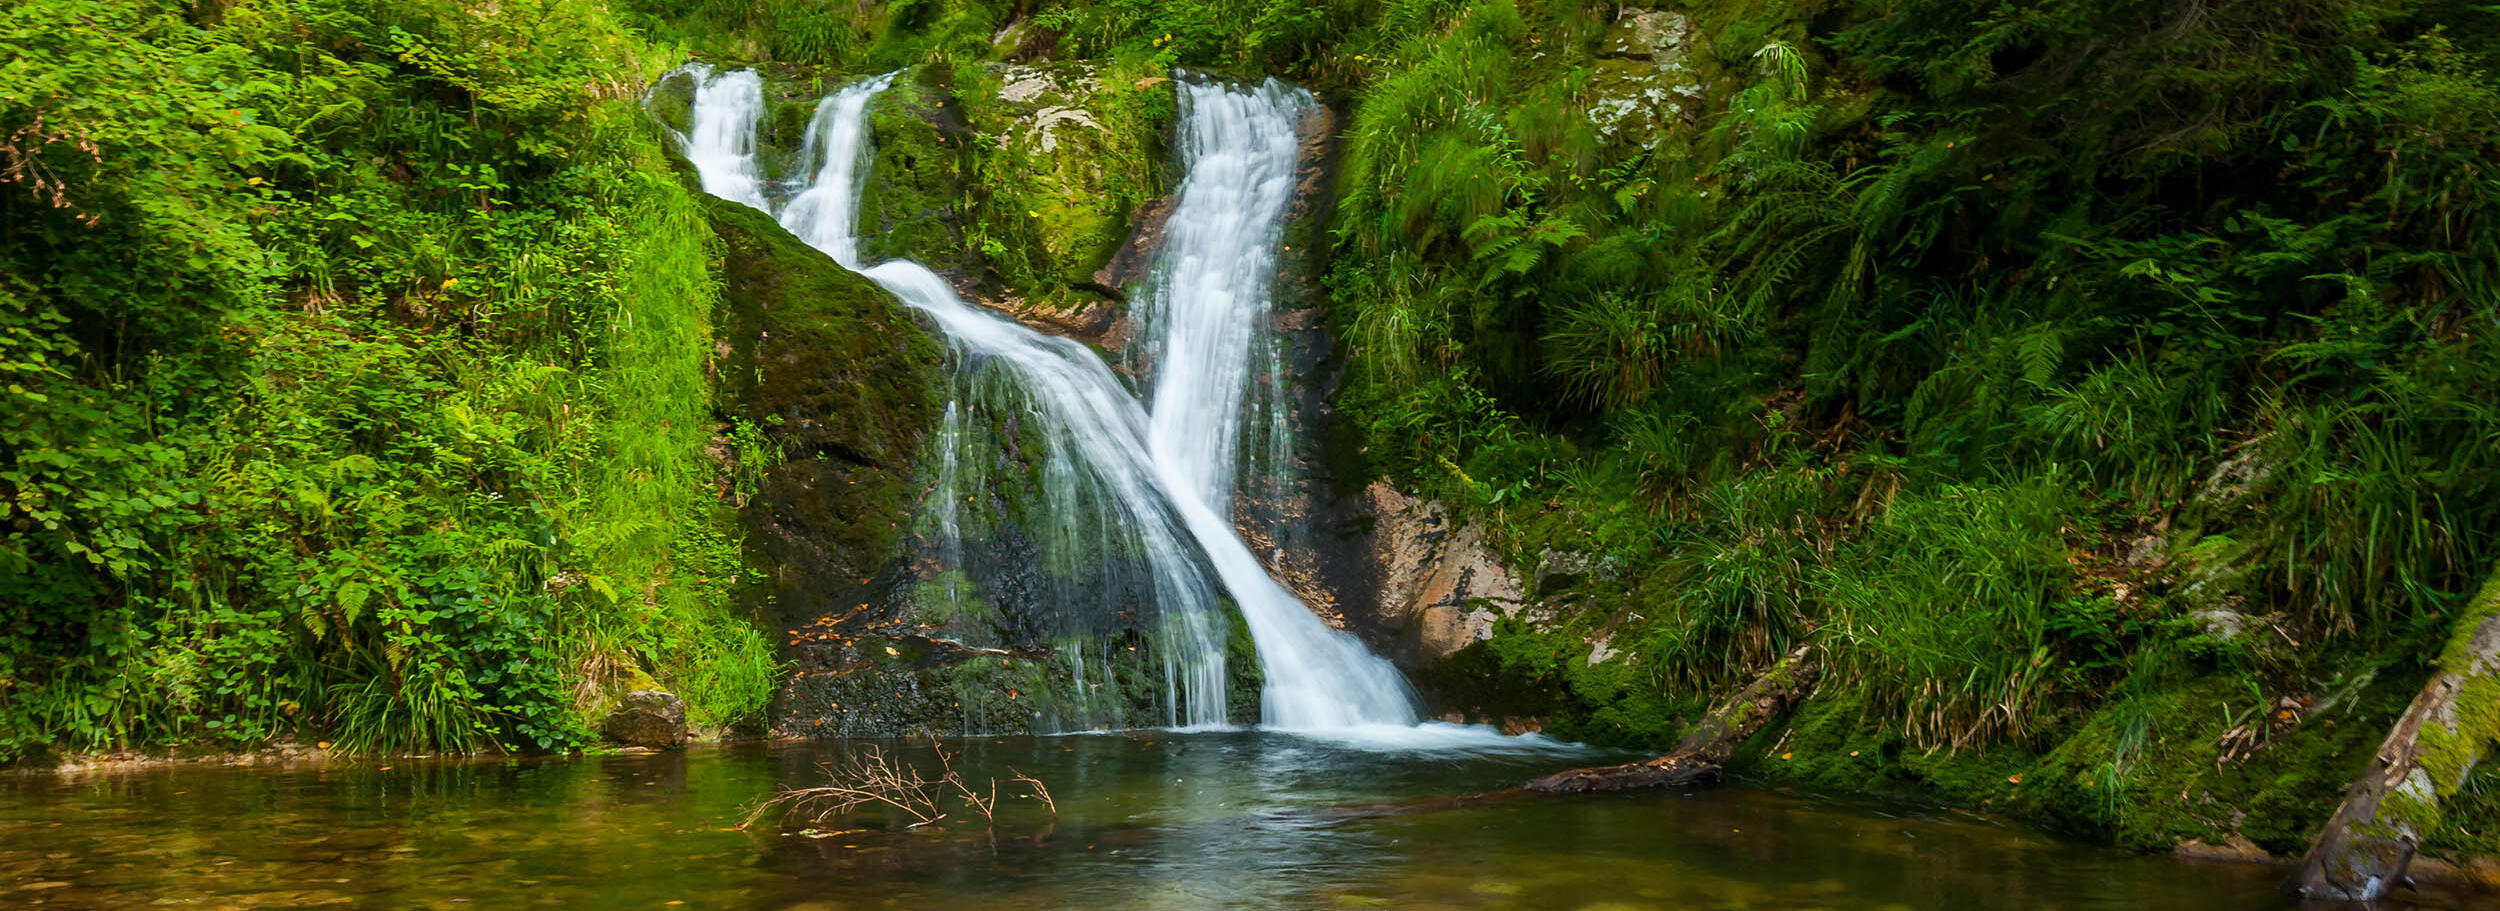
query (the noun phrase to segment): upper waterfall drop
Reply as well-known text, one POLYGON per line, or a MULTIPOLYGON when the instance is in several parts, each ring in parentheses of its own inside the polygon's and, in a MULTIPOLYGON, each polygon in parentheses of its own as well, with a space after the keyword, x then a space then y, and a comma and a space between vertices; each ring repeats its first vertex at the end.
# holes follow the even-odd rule
POLYGON ((1178 492, 1195 496, 1220 514, 1229 515, 1239 479, 1244 424, 1264 360, 1284 211, 1291 200, 1300 142, 1299 125, 1312 103, 1307 94, 1271 80, 1248 92, 1192 79, 1177 86, 1181 121, 1178 134, 1184 172, 1175 209, 1164 223, 1162 244, 1146 291, 1138 299, 1136 314, 1144 326, 1151 378, 1149 442, 1158 461, 1173 465, 1187 484, 1178 492))
MULTIPOLYGON (((1022 416, 1045 438, 1051 498, 1086 496, 1090 507, 1114 512, 1126 544, 1151 568, 1151 588, 1164 618, 1165 663, 1174 725, 1207 726, 1225 724, 1224 620, 1213 582, 1233 598, 1249 628, 1266 679, 1261 702, 1265 726, 1385 748, 1538 746, 1553 742, 1503 737, 1489 728, 1418 723, 1414 696, 1401 674, 1352 636, 1329 627, 1271 576, 1237 535, 1229 519, 1245 408, 1266 344, 1276 258, 1298 158, 1300 121, 1315 104, 1309 94, 1273 80, 1249 90, 1186 76, 1180 79, 1184 176, 1145 306, 1153 350, 1150 411, 1093 350, 967 303, 942 277, 913 261, 861 262, 856 235, 870 146, 869 103, 892 83, 891 73, 838 89, 819 106, 799 157, 805 173, 786 204, 760 204, 795 235, 929 317, 963 362, 1008 372, 1021 392, 1022 416)), ((704 155, 688 154, 709 192, 758 186, 753 149, 706 134, 704 155)), ((745 105, 760 109, 760 88, 721 82, 721 92, 697 91, 697 130, 749 118, 745 105)), ((699 87, 719 81, 698 73, 699 87)))
POLYGON ((867 175, 863 166, 868 160, 869 141, 866 111, 869 103, 892 84, 893 74, 886 74, 841 88, 821 102, 803 141, 799 161, 807 170, 801 191, 786 204, 776 218, 800 240, 828 254, 837 263, 855 272, 862 272, 856 233, 859 201, 867 175))
POLYGON ((684 156, 695 167, 705 193, 762 210, 768 209, 756 160, 756 133, 764 108, 761 76, 751 69, 717 74, 708 64, 692 63, 681 69, 693 81, 694 93, 688 132, 679 136, 684 156))

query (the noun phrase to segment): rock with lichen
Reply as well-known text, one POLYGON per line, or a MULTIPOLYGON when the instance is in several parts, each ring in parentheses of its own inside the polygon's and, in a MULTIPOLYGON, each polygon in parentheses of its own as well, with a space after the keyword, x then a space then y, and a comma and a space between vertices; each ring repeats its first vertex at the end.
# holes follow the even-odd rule
POLYGON ((659 690, 637 690, 625 694, 617 707, 606 717, 602 730, 604 738, 616 744, 657 749, 681 748, 687 740, 686 704, 681 697, 659 690))
POLYGON ((1171 85, 1160 75, 1132 73, 1101 63, 993 64, 965 74, 957 90, 977 147, 973 192, 981 202, 966 212, 966 232, 996 281, 986 300, 1046 329, 1117 349, 1120 345, 1126 288, 1117 270, 1105 271, 1130 243, 1140 213, 1153 214, 1167 191, 1165 135, 1174 113, 1171 85))
POLYGON ((1704 95, 1701 81, 1687 59, 1697 35, 1691 17, 1677 11, 1628 9, 1621 12, 1604 37, 1590 75, 1586 113, 1601 134, 1643 147, 1655 147, 1667 132, 1697 124, 1704 95))

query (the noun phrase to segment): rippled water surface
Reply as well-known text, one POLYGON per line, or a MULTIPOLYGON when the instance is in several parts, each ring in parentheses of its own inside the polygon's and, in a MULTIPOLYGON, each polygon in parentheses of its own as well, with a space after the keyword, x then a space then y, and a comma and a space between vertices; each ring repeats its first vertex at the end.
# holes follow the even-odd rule
MULTIPOLYGON (((1060 808, 1056 823, 1035 800, 1004 797, 995 829, 964 820, 906 832, 870 815, 799 831, 735 828, 745 809, 783 783, 814 784, 819 763, 850 747, 833 743, 695 749, 691 753, 524 761, 413 761, 229 768, 184 766, 109 773, 0 775, 0 908, 381 908, 1068 909, 1393 908, 1407 909, 2180 908, 2213 911, 2284 908, 2272 869, 2143 856, 2076 843, 1984 818, 1741 789, 1454 803, 1427 798, 1507 787, 1534 775, 1607 757, 1529 751, 1505 756, 1375 753, 1262 733, 1138 734, 963 741, 955 764, 978 782, 1020 770, 1048 782, 1060 808)), ((926 745, 899 754, 933 769, 926 745)))

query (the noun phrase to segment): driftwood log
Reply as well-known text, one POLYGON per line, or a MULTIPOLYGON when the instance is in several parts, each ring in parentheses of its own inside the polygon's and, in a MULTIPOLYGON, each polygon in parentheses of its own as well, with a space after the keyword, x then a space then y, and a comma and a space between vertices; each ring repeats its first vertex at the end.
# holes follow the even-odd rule
POLYGON ((1569 793, 1683 786, 1715 780, 1737 746, 1810 691, 1817 672, 1810 646, 1799 646, 1727 701, 1716 707, 1665 755, 1627 764, 1570 770, 1534 780, 1526 785, 1526 791, 1545 793, 1569 793))
POLYGON ((2317 838, 2289 888, 2307 900, 2374 901, 2408 880, 2406 870, 2422 838, 2439 826, 2444 802, 2454 796, 2500 736, 2500 575, 2495 575, 2463 612, 2436 664, 2436 673, 2403 714, 2317 838))

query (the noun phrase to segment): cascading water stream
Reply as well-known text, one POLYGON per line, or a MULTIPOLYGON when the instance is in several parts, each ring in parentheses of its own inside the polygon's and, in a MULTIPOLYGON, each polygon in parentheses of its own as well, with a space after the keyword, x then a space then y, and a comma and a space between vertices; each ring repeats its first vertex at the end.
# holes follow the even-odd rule
POLYGON ((1265 672, 1263 720, 1278 728, 1311 730, 1416 724, 1413 700, 1401 675, 1349 635, 1328 627, 1272 578, 1237 537, 1230 520, 1242 444, 1242 425, 1267 325, 1285 208, 1291 200, 1300 143, 1299 125, 1312 103, 1309 94, 1271 80, 1250 91, 1186 77, 1178 82, 1184 175, 1175 208, 1167 221, 1151 288, 1138 308, 1149 327, 1152 388, 1147 447, 1163 485, 1247 620, 1265 672))
MULTIPOLYGON (((842 88, 820 104, 799 159, 812 169, 776 217, 796 236, 928 316, 964 363, 1007 369, 1046 440, 1052 488, 1076 482, 1113 507, 1149 567, 1163 614, 1174 723, 1200 726, 1224 724, 1223 618, 1202 566, 1211 570, 1247 620, 1265 675, 1262 719, 1267 726, 1397 748, 1515 743, 1485 728, 1417 723, 1413 697, 1401 675, 1351 636, 1328 627, 1271 576, 1236 535, 1229 518, 1245 404, 1269 311, 1269 288, 1298 149, 1297 125, 1312 103, 1308 94, 1273 81, 1249 91, 1185 79, 1181 88, 1185 175, 1147 307, 1155 345, 1151 413, 1092 350, 967 303, 939 275, 910 260, 862 265, 855 232, 869 151, 868 104, 891 83, 887 75, 842 88)), ((696 111, 684 142, 706 190, 772 212, 760 194, 728 195, 758 184, 752 141, 724 135, 742 120, 750 131, 761 106, 760 83, 738 83, 697 70, 696 111)))
POLYGON ((1152 589, 1165 621, 1161 641, 1172 710, 1168 720, 1178 726, 1224 725, 1227 683, 1222 625, 1214 590, 1200 571, 1195 548, 1167 504, 1144 443, 1145 415, 1116 377, 1091 350, 1072 340, 1045 335, 965 302, 940 276, 915 262, 899 260, 868 266, 859 261, 856 227, 869 152, 867 105, 891 83, 888 75, 845 87, 826 99, 811 122, 800 159, 815 169, 777 217, 795 236, 876 283, 931 318, 962 360, 1010 372, 1026 406, 1025 419, 1047 439, 1045 471, 1051 496, 1107 506, 1150 572, 1152 589))
POLYGON ((705 193, 760 209, 767 209, 756 159, 756 130, 764 109, 761 76, 750 69, 717 74, 708 66, 697 62, 684 70, 695 85, 688 132, 680 136, 683 154, 696 169, 705 193))

